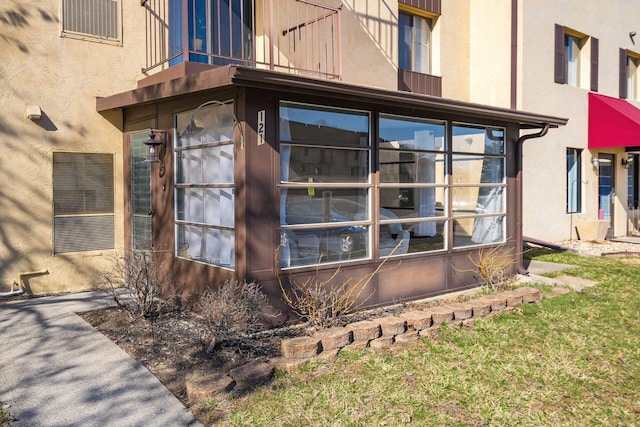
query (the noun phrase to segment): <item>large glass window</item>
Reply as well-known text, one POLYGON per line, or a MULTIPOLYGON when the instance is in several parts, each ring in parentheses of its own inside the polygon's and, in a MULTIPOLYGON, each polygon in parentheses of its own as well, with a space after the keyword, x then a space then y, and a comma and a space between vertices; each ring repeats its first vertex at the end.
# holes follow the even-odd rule
POLYGON ((197 110, 181 113, 176 116, 176 184, 175 188, 176 206, 176 256, 232 269, 235 267, 235 222, 234 157, 234 132, 235 124, 233 110, 234 104, 231 102, 206 106, 197 110))
MULTIPOLYGON (((188 46, 190 51, 189 61, 195 62, 210 63, 217 65, 242 64, 253 58, 253 30, 254 25, 253 10, 253 2, 249 0, 170 0, 170 55, 176 55, 184 50, 184 24, 182 2, 187 1, 188 46), (207 54, 199 54, 194 52, 202 52, 207 54)), ((171 62, 183 62, 183 57, 179 56, 171 62)))
POLYGON ((379 256, 400 255, 409 252, 418 252, 445 249, 446 221, 446 154, 445 123, 420 119, 386 115, 381 115, 379 119, 380 175, 379 202, 379 256))
POLYGON ((281 169, 280 176, 280 203, 281 235, 280 258, 282 267, 287 267, 366 258, 370 257, 370 235, 371 225, 370 195, 371 189, 370 176, 371 150, 369 132, 370 124, 369 113, 286 102, 281 102, 279 111, 280 117, 279 129, 281 169))
POLYGON ((504 191, 506 187, 505 172, 505 146, 503 129, 455 124, 452 131, 452 177, 451 196, 453 223, 453 247, 502 242, 505 238, 504 221, 506 214, 506 207, 504 199, 504 191))
POLYGON ((61 253, 110 249, 114 248, 114 169, 113 154, 93 153, 53 152, 54 253, 61 253))
POLYGON ((432 20, 429 18, 400 12, 398 25, 399 55, 399 68, 402 69, 419 73, 430 74, 430 44, 432 25, 432 20))
POLYGON ((581 207, 582 203, 581 199, 582 195, 581 187, 582 177, 581 164, 582 150, 574 148, 567 148, 566 152, 567 184, 567 213, 577 213, 581 212, 581 207))

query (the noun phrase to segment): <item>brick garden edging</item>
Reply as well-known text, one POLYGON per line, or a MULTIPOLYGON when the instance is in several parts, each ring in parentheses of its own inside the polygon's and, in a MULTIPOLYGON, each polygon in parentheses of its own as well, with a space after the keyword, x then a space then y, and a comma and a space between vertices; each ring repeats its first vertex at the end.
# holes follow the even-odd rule
MULTIPOLYGON (((208 398, 217 393, 250 388, 269 381, 275 369, 286 371, 293 371, 313 359, 329 361, 334 360, 341 349, 359 349, 363 348, 382 349, 417 341, 420 337, 437 338, 442 324, 447 323, 457 327, 467 326, 472 328, 479 317, 489 317, 513 310, 517 305, 537 303, 542 299, 540 290, 532 287, 522 287, 515 290, 481 297, 461 303, 448 303, 438 306, 421 309, 355 322, 343 327, 337 327, 319 331, 310 336, 305 336, 283 339, 281 343, 281 356, 266 361, 253 361, 234 369, 227 373, 216 374, 205 377, 194 375, 185 382, 189 401, 194 402, 208 398)), ((555 288, 550 297, 559 295, 570 291, 565 288, 555 288)))

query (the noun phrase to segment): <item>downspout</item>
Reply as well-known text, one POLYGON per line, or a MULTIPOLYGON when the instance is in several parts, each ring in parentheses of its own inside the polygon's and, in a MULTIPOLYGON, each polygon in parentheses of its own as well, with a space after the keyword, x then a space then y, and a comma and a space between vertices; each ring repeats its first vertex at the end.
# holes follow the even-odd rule
POLYGON ((24 282, 24 278, 28 276, 42 275, 49 274, 48 269, 44 269, 40 270, 20 273, 18 275, 18 281, 13 281, 11 285, 11 290, 7 292, 0 292, 0 297, 11 296, 19 295, 24 293, 25 289, 24 282))
MULTIPOLYGON (((523 135, 519 137, 516 144, 517 152, 517 160, 516 179, 517 183, 516 202, 516 228, 518 235, 516 244, 518 248, 523 248, 523 224, 522 220, 523 214, 523 183, 522 179, 523 159, 523 144, 526 140, 543 137, 547 134, 550 127, 549 123, 545 123, 540 131, 536 133, 523 135)), ((523 267, 523 257, 521 251, 518 254, 518 263, 517 270, 518 274, 527 275, 530 273, 523 267)))

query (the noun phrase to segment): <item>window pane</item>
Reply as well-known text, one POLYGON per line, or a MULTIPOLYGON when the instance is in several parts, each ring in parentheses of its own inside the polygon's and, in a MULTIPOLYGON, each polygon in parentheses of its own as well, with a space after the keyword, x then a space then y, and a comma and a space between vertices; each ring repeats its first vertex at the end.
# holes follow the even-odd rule
POLYGON ((453 184, 465 184, 492 183, 496 184, 503 183, 505 178, 504 173, 504 165, 505 159, 502 157, 496 157, 465 155, 453 155, 453 184))
POLYGON ((460 247, 473 245, 497 243, 504 241, 504 225, 503 227, 504 216, 492 216, 490 217, 468 218, 459 218, 454 221, 453 244, 454 247, 460 247))
POLYGON ((580 74, 579 76, 580 62, 580 51, 582 42, 580 39, 570 36, 565 36, 565 49, 566 69, 566 83, 572 86, 579 86, 579 82, 580 74))
POLYGON ((369 226, 354 225, 352 226, 285 230, 281 230, 281 243, 280 252, 281 268, 330 262, 336 262, 369 258, 369 226))
POLYGON ((196 184, 233 183, 234 177, 234 145, 222 145, 220 146, 199 148, 176 152, 177 169, 176 182, 196 184))
POLYGON ((312 147, 281 144, 281 182, 321 182, 366 183, 369 179, 369 150, 358 150, 338 149, 319 147, 312 147))
POLYGON ((428 187, 424 188, 406 187, 399 187, 397 188, 380 188, 380 213, 381 219, 391 214, 395 217, 402 218, 420 218, 444 216, 445 196, 445 189, 442 187, 428 187))
POLYGON ((187 111, 176 115, 176 127, 178 132, 176 140, 176 147, 187 147, 234 140, 234 104, 230 102, 231 103, 207 105, 197 110, 187 111))
POLYGON ((411 59, 412 37, 412 28, 413 16, 403 13, 399 13, 399 19, 398 23, 399 27, 398 31, 399 43, 399 68, 405 70, 411 70, 411 59))
POLYGON ((436 221, 412 223, 381 223, 379 231, 379 245, 381 257, 388 256, 402 255, 408 253, 413 253, 440 250, 445 249, 445 243, 446 221, 436 221))
POLYGON ((445 123, 435 122, 412 118, 381 115, 379 120, 380 144, 380 148, 392 149, 442 151, 445 149, 444 135, 445 133, 445 123))
POLYGON ((188 189, 180 188, 176 190, 177 198, 176 205, 177 209, 176 214, 176 219, 180 221, 193 222, 217 226, 234 227, 234 190, 230 188, 190 188, 188 189))
POLYGON ((282 102, 280 106, 280 142, 297 142, 313 144, 329 144, 366 147, 370 146, 369 137, 369 113, 343 110, 282 102))
POLYGON ((581 160, 581 150, 571 148, 567 148, 567 163, 567 213, 575 213, 581 211, 581 160))
POLYGON ((505 213, 505 207, 503 193, 503 187, 454 187, 452 190, 453 194, 452 209, 454 217, 459 216, 476 214, 505 213))
POLYGON ((177 248, 178 256, 184 258, 216 265, 228 268, 234 268, 235 264, 235 231, 180 224, 177 224, 177 248))
POLYGON ((413 67, 413 71, 420 73, 427 74, 430 72, 429 67, 429 43, 431 27, 431 20, 423 17, 414 17, 414 23, 413 52, 414 56, 413 67))
POLYGON ((463 126, 453 126, 453 137, 452 144, 454 152, 458 152, 501 155, 505 154, 504 143, 504 130, 497 128, 490 128, 463 126))
POLYGON ((399 151, 380 150, 380 180, 384 183, 411 183, 434 184, 445 184, 445 154, 399 151))
POLYGON ((281 189, 281 198, 284 202, 284 211, 282 225, 325 223, 356 221, 365 221, 370 219, 369 210, 367 203, 367 189, 350 189, 322 188, 292 189, 281 189))

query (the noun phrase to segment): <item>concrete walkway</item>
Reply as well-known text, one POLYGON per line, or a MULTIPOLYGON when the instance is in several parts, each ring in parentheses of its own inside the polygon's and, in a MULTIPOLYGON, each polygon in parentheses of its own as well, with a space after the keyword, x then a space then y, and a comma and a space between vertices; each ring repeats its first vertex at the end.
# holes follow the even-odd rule
POLYGON ((9 414, 17 419, 11 422, 12 427, 98 426, 103 427, 138 426, 200 426, 176 397, 140 363, 129 356, 115 344, 74 313, 112 305, 112 299, 104 293, 87 292, 61 296, 4 302, 0 302, 0 402, 8 406, 9 414))

